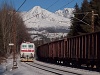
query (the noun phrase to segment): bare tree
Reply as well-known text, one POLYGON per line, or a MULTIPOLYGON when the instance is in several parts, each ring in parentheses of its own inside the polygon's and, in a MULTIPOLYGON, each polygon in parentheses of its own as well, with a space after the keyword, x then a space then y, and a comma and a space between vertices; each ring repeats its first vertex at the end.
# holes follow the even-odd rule
POLYGON ((0 13, 0 43, 1 41, 0 46, 1 47, 3 48, 0 50, 0 53, 2 53, 6 55, 6 54, 10 54, 12 51, 11 52, 11 47, 9 47, 9 43, 14 42, 14 37, 13 39, 14 35, 14 31, 16 31, 15 38, 16 42, 15 46, 16 44, 17 49, 19 49, 19 47, 22 41, 27 41, 31 40, 30 36, 27 31, 23 21, 21 17, 20 16, 19 12, 16 12, 14 8, 8 4, 6 3, 5 3, 1 6, 0 13), (14 28, 14 24, 15 26, 17 28, 14 28))

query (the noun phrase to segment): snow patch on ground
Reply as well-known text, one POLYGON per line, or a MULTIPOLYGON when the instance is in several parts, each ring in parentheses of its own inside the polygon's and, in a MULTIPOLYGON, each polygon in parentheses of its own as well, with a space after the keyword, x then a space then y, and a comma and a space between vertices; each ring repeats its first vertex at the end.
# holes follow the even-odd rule
POLYGON ((100 72, 98 72, 86 70, 74 68, 62 66, 53 64, 42 62, 35 60, 35 63, 41 64, 47 66, 58 69, 64 70, 65 71, 77 73, 81 75, 100 75, 100 72))
MULTIPOLYGON (((53 74, 42 70, 34 67, 31 67, 23 62, 20 62, 19 58, 17 61, 18 65, 18 68, 13 70, 12 67, 13 60, 12 59, 8 59, 7 62, 8 63, 4 63, 0 65, 0 75, 53 75, 53 74)), ((80 69, 68 67, 58 65, 46 63, 35 60, 34 59, 34 63, 32 64, 36 63, 46 66, 47 66, 59 69, 71 72, 77 73, 83 75, 100 75, 100 72, 91 71, 87 70, 80 69)))

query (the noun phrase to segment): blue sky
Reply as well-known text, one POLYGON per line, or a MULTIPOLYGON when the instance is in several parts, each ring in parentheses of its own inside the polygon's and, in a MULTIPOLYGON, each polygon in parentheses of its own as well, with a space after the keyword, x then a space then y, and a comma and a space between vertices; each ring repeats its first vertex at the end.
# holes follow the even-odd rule
MULTIPOLYGON (((83 0, 73 0, 73 1, 72 0, 26 0, 25 4, 20 9, 19 11, 27 11, 33 8, 34 6, 41 6, 42 8, 46 9, 52 12, 54 12, 60 9, 61 10, 65 8, 73 8, 77 2, 80 7, 81 4, 83 2, 83 0), (58 1, 57 3, 54 2, 58 1), (50 5, 54 4, 53 6, 50 5), (66 6, 64 6, 65 4, 66 6), (71 1, 72 1, 72 2, 71 1), (70 2, 71 2, 71 3, 70 2), (55 3, 55 4, 54 3, 55 3), (68 4, 69 3, 69 4, 68 4), (67 5, 66 4, 67 4, 67 5), (51 7, 50 6, 51 6, 51 7), (63 6, 64 6, 64 7, 63 6), (49 7, 49 8, 48 7, 49 7), (47 8, 48 8, 48 9, 47 8)), ((16 11, 19 7, 24 2, 24 0, 5 0, 5 1, 7 1, 7 2, 11 2, 12 4, 15 7, 16 11)), ((4 1, 4 0, 0 0, 0 6, 2 2, 4 1)))

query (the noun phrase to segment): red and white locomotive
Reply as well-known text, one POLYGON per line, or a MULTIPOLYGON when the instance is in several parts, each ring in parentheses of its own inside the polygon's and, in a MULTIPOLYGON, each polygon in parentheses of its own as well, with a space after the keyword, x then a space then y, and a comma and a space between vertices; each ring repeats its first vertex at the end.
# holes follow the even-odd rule
POLYGON ((34 43, 26 42, 25 42, 21 44, 20 47, 20 57, 21 61, 33 61, 35 52, 35 47, 34 43))

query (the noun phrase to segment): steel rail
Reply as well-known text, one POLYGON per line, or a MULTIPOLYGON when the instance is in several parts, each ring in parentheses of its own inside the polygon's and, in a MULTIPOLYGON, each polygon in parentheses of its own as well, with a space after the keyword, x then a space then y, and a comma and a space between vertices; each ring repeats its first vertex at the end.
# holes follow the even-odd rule
POLYGON ((71 74, 75 74, 75 75, 82 75, 74 72, 66 71, 65 70, 57 69, 57 68, 49 67, 49 66, 42 65, 37 63, 33 63, 33 64, 27 63, 26 61, 25 64, 29 65, 29 66, 34 67, 45 71, 50 72, 58 75, 65 75, 61 73, 61 72, 64 72, 64 73, 71 73, 71 74), (57 72, 55 71, 60 71, 60 73, 57 72), (48 69, 52 69, 52 70, 48 70, 48 69), (48 68, 48 69, 45 69, 45 68, 48 68), (35 65, 34 64, 35 64, 35 65), (53 70, 53 71, 52 70, 53 70))

